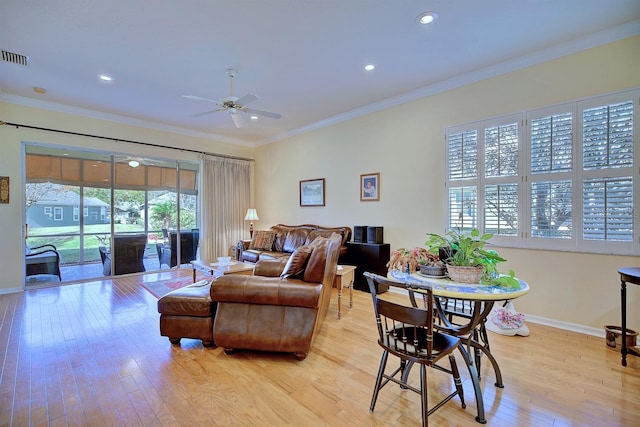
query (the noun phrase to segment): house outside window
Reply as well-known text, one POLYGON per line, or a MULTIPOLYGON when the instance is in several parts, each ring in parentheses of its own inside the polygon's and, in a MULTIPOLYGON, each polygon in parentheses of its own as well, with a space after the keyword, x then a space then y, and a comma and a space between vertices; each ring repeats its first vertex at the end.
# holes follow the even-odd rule
POLYGON ((496 235, 493 240, 498 244, 505 246, 603 253, 640 254, 640 222, 634 213, 638 208, 640 184, 634 173, 634 165, 639 164, 637 155, 638 131, 634 132, 640 89, 582 100, 453 127, 446 129, 448 171, 446 178, 447 227, 467 231, 473 228, 496 235))
POLYGON ((79 207, 73 207, 73 221, 79 221, 79 207))

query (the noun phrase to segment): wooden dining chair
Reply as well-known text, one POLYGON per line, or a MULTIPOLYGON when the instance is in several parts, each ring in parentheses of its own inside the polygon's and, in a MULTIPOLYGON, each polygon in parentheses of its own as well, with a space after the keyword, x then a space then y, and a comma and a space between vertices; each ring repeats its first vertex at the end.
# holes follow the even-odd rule
MULTIPOLYGON (((497 362, 491 352, 486 326, 487 316, 493 306, 493 302, 475 302, 460 299, 439 297, 434 297, 435 307, 436 328, 444 331, 449 334, 460 338, 466 347, 469 354, 473 354, 473 359, 478 375, 478 379, 481 380, 481 364, 482 356, 486 355, 494 370, 496 380, 494 385, 499 388, 504 388, 501 371, 497 362), (468 325, 471 319, 475 318, 474 309, 484 312, 479 316, 483 320, 471 329, 468 325)), ((414 290, 408 287, 410 300, 413 307, 420 307, 414 290)), ((428 302, 425 294, 421 292, 420 297, 425 308, 428 302)))
MULTIPOLYGON (((376 291, 376 285, 387 280, 379 276, 365 271, 365 275, 372 296, 379 336, 378 344, 383 348, 383 352, 370 405, 370 412, 374 411, 377 398, 381 389, 390 382, 398 384, 401 389, 408 389, 421 395, 422 421, 423 426, 428 426, 428 416, 458 394, 463 408, 465 408, 464 394, 456 361, 453 352, 460 347, 460 339, 434 330, 434 317, 433 302, 424 309, 398 304, 378 298, 376 291), (428 407, 427 378, 427 366, 452 374, 455 389, 430 409, 428 407), (420 389, 410 386, 405 371, 413 364, 420 364, 420 389), (389 354, 400 358, 400 366, 391 373, 386 373, 386 367, 389 354), (450 369, 443 368, 436 363, 445 357, 449 359, 450 369)), ((433 295, 430 288, 425 293, 433 301, 433 295)))

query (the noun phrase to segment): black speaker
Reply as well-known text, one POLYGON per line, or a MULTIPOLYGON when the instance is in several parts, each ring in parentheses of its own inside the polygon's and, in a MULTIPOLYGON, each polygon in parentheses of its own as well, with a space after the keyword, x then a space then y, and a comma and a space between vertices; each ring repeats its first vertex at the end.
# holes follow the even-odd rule
POLYGON ((367 242, 367 238, 366 231, 367 227, 365 226, 354 226, 353 241, 357 243, 365 243, 367 242))
POLYGON ((366 241, 367 243, 382 244, 384 239, 383 238, 383 227, 377 227, 367 226, 366 241))

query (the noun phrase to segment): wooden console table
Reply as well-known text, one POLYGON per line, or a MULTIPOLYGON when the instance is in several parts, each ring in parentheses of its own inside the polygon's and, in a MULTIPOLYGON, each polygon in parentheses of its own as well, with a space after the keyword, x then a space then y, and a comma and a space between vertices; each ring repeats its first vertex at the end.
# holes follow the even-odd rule
POLYGON ((621 327, 622 333, 622 343, 621 347, 622 361, 622 366, 627 366, 626 355, 631 354, 636 356, 640 356, 640 347, 636 346, 631 347, 627 347, 626 330, 627 332, 626 323, 626 284, 631 283, 636 285, 640 285, 640 268, 634 267, 625 267, 618 270, 621 280, 621 319, 622 323, 621 327))

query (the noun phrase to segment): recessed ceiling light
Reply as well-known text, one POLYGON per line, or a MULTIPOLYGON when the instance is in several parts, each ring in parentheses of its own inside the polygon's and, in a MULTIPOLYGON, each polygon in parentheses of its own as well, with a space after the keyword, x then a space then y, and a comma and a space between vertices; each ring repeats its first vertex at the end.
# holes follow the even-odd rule
POLYGON ((110 76, 105 74, 99 74, 98 77, 100 80, 108 82, 113 81, 113 77, 110 76))
POLYGON ((133 159, 128 162, 129 166, 133 168, 137 168, 140 164, 140 162, 136 160, 133 159))
POLYGON ((46 94, 46 89, 39 87, 33 87, 33 91, 36 93, 41 94, 46 94))
POLYGON ((251 115, 250 118, 252 120, 258 120, 258 116, 254 115, 251 115))
POLYGON ((435 21, 438 17, 438 13, 432 11, 428 11, 428 12, 421 13, 421 14, 417 16, 416 20, 421 24, 429 24, 435 21))
POLYGON ((372 71, 376 68, 374 64, 368 64, 364 66, 364 70, 368 71, 372 71))

